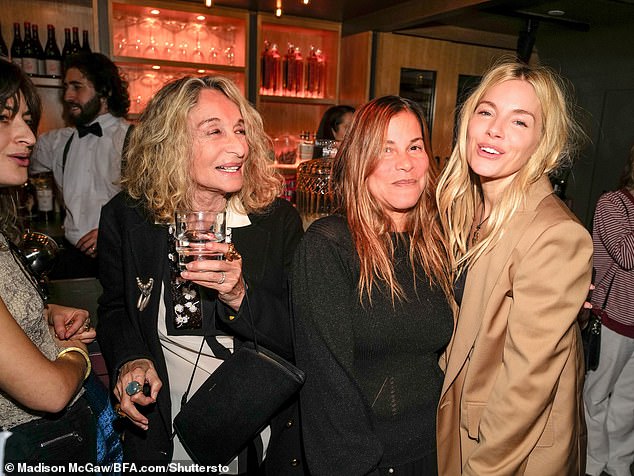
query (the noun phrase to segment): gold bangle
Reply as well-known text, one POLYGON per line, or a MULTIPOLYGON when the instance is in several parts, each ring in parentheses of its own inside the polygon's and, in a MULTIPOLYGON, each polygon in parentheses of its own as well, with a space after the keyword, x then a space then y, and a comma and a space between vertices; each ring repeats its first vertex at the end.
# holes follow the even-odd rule
POLYGON ((67 347, 58 352, 57 359, 58 359, 64 355, 69 352, 76 352, 80 353, 85 360, 87 365, 86 372, 84 378, 86 381, 91 371, 91 361, 89 356, 87 352, 82 349, 78 347, 67 347))

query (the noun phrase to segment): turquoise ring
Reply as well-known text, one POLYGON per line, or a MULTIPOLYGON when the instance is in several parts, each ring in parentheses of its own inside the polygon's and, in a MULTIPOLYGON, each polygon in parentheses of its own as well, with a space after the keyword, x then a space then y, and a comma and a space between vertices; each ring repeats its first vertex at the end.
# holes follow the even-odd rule
POLYGON ((128 396, 132 396, 142 391, 142 386, 139 382, 135 381, 132 381, 127 384, 125 391, 128 396))

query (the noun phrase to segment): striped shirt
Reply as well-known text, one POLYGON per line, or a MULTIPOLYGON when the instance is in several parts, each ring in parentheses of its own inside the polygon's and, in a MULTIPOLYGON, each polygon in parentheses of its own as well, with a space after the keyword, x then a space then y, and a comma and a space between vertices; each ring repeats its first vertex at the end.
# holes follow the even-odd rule
POLYGON ((596 287, 593 293, 592 302, 594 307, 603 308, 609 288, 609 293, 605 309, 609 318, 603 320, 603 324, 607 327, 620 334, 634 339, 634 197, 623 189, 622 190, 604 193, 599 199, 596 207, 593 225, 594 267, 596 271, 595 282, 596 287))

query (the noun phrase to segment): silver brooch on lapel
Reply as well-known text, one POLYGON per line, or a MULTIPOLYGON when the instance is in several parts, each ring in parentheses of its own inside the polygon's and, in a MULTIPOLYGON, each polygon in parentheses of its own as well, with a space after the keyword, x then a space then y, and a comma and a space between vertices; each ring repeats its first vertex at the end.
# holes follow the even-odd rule
POLYGON ((150 277, 147 283, 143 283, 138 276, 136 278, 136 282, 139 289, 141 293, 138 299, 137 303, 137 307, 139 311, 143 311, 147 306, 149 302, 151 292, 153 287, 154 279, 150 277))

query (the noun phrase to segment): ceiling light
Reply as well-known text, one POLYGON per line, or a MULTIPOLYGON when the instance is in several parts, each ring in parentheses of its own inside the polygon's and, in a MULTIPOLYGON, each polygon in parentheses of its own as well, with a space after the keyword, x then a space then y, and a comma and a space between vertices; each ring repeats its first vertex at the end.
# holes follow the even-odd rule
POLYGON ((198 15, 197 17, 196 15, 196 20, 200 21, 204 21, 206 17, 203 15, 198 15))
POLYGON ((282 14, 282 0, 276 0, 276 9, 275 13, 276 17, 280 17, 282 14))
POLYGON ((158 15, 160 14, 160 10, 156 9, 152 9, 151 11, 150 9, 150 14, 154 15, 158 15))
POLYGON ((199 69, 198 71, 197 69, 197 73, 202 74, 206 72, 207 71, 203 69, 199 69))
POLYGON ((561 16, 565 15, 565 11, 561 10, 553 9, 554 10, 550 10, 546 13, 551 16, 561 16))
POLYGON ((154 65, 153 64, 152 69, 156 70, 160 70, 161 68, 161 66, 159 65, 154 65))
POLYGON ((209 8, 213 6, 213 0, 205 0, 205 6, 209 8))
POLYGON ((308 5, 310 1, 311 0, 303 0, 303 4, 306 5, 308 5))

